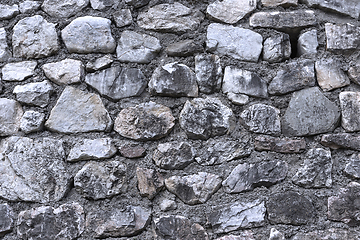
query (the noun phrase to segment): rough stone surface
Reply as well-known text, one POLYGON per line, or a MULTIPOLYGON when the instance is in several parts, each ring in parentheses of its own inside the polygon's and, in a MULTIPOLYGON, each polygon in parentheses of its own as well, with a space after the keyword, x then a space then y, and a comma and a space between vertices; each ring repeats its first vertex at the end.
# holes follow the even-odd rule
POLYGON ((50 96, 54 89, 53 88, 49 81, 46 80, 41 82, 30 83, 23 85, 18 85, 14 88, 13 92, 16 96, 16 99, 20 102, 26 104, 42 107, 46 107, 48 105, 50 98, 50 96))
POLYGON ((59 62, 49 63, 43 65, 42 68, 47 78, 59 85, 66 84, 80 83, 83 78, 85 73, 84 71, 84 67, 81 61, 72 59, 66 59, 59 62))
POLYGON ((0 236, 1 236, 8 232, 12 230, 14 222, 14 214, 12 208, 6 203, 2 203, 4 204, 0 204, 0 214, 1 218, 0 223, 0 236))
POLYGON ((163 188, 164 184, 164 179, 160 173, 155 170, 146 168, 142 168, 138 167, 137 166, 136 173, 138 184, 138 188, 140 192, 140 195, 143 196, 150 198, 148 199, 153 199, 158 192, 163 188))
POLYGON ((36 111, 30 110, 28 111, 26 111, 23 115, 20 122, 20 128, 22 132, 28 133, 40 131, 43 129, 43 125, 45 120, 45 114, 36 111))
POLYGON ((352 63, 352 65, 348 70, 348 75, 350 79, 351 80, 355 83, 359 85, 360 85, 360 60, 358 60, 354 63, 352 63))
POLYGON ((12 55, 9 49, 9 46, 7 42, 7 34, 5 28, 0 28, 0 62, 4 62, 8 60, 11 56, 12 55))
POLYGON ((23 111, 21 106, 17 101, 10 99, 4 98, 0 98, 0 136, 8 136, 14 134, 18 132, 20 126, 20 122, 23 114, 23 111))
POLYGON ((255 138, 254 144, 257 151, 272 151, 282 153, 298 153, 303 151, 306 147, 306 143, 305 139, 297 139, 281 138, 277 138, 269 136, 263 135, 264 136, 259 136, 255 138))
POLYGON ((349 160, 347 162, 346 166, 344 170, 346 174, 354 178, 360 179, 360 158, 359 154, 353 154, 349 160))
MULTIPOLYGON (((357 49, 359 46, 360 35, 359 34, 359 28, 349 23, 345 24, 338 24, 327 23, 325 24, 326 42, 326 46, 328 50, 336 52, 344 53, 357 49)), ((360 11, 360 4, 359 6, 359 13, 360 11)))
POLYGON ((312 7, 318 7, 320 8, 338 12, 352 17, 357 19, 359 17, 360 11, 360 4, 358 1, 354 0, 337 1, 317 0, 304 0, 303 2, 312 7))
POLYGON ((319 86, 325 91, 330 91, 334 89, 346 86, 350 84, 350 81, 346 74, 341 70, 340 66, 340 62, 334 59, 330 58, 324 58, 315 62, 315 66, 317 79, 319 86))
POLYGON ((42 7, 43 12, 44 11, 48 14, 53 17, 64 18, 68 18, 74 15, 79 12, 88 5, 89 1, 90 0, 44 0, 44 1, 41 7, 42 7))
POLYGON ((269 37, 264 41, 263 54, 263 60, 267 61, 270 63, 281 62, 285 60, 290 58, 291 52, 291 47, 290 38, 288 34, 284 33, 276 33, 269 37))
POLYGON ((131 6, 134 6, 135 8, 139 8, 146 5, 151 1, 149 0, 125 0, 125 3, 131 6))
POLYGON ((221 87, 222 79, 222 68, 220 62, 220 58, 216 55, 201 54, 195 56, 195 72, 198 85, 199 91, 207 94, 219 91, 221 87))
POLYGON ((317 34, 317 30, 315 29, 308 31, 301 34, 298 39, 297 46, 298 55, 300 56, 303 55, 309 55, 313 54, 314 56, 317 52, 318 44, 317 34))
POLYGON ((146 152, 146 149, 140 145, 127 144, 120 147, 119 150, 122 156, 128 158, 137 158, 145 156, 146 152))
POLYGON ((115 2, 114 0, 90 0, 91 7, 96 10, 103 10, 112 6, 115 2))
POLYGON ((95 72, 95 71, 104 69, 110 66, 113 61, 111 55, 106 55, 104 56, 96 59, 96 60, 88 62, 86 65, 86 71, 89 72, 95 72))
POLYGON ((113 18, 117 27, 124 27, 132 24, 133 20, 130 9, 120 9, 115 13, 113 14, 113 18))
POLYGON ((329 228, 331 229, 321 230, 305 233, 298 233, 291 239, 294 240, 341 240, 345 239, 350 240, 357 240, 358 238, 358 232, 350 230, 337 228, 329 228))
POLYGON ((159 206, 161 210, 165 212, 166 211, 175 210, 177 209, 177 205, 175 201, 167 199, 166 199, 162 200, 162 201, 159 206))
POLYGON ((170 56, 176 56, 181 57, 190 56, 194 54, 194 53, 201 52, 203 51, 203 47, 201 45, 197 43, 193 40, 185 40, 183 41, 177 42, 170 45, 166 48, 166 53, 170 56))
POLYGON ((24 62, 9 63, 5 65, 2 69, 2 80, 5 81, 22 81, 34 75, 35 73, 35 69, 37 65, 37 61, 22 61, 24 62))
POLYGON ((0 4, 0 20, 5 20, 10 19, 14 17, 19 14, 19 12, 18 5, 14 4, 15 5, 8 5, 0 4))
POLYGON ((248 230, 246 230, 242 232, 241 231, 240 235, 228 235, 215 239, 218 240, 255 240, 254 236, 253 235, 252 231, 248 230))
POLYGON ((41 2, 37 1, 26 0, 22 2, 20 2, 19 7, 20 12, 23 13, 28 13, 32 11, 38 10, 40 8, 41 4, 41 2))
POLYGON ((249 103, 250 99, 249 96, 242 94, 238 94, 230 92, 228 93, 227 94, 228 99, 234 104, 237 105, 244 105, 248 103, 249 103))
POLYGON ((341 148, 357 150, 360 151, 360 136, 354 136, 348 133, 339 133, 337 134, 329 134, 323 135, 321 139, 321 143, 325 146, 329 147, 332 149, 337 149, 341 148))
POLYGON ((286 240, 284 234, 276 229, 275 228, 271 228, 269 239, 270 240, 286 240))
POLYGON ((262 5, 266 7, 272 7, 281 6, 286 7, 293 6, 297 6, 298 2, 298 0, 261 0, 262 5))
POLYGON ((339 95, 340 105, 342 114, 341 123, 342 127, 348 132, 360 131, 360 119, 358 115, 359 115, 360 111, 360 93, 358 92, 341 92, 339 95))

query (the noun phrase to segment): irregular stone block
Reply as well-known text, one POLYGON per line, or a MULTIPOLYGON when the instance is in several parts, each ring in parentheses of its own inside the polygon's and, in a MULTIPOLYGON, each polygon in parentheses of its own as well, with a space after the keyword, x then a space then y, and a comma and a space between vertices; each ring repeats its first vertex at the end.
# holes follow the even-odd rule
POLYGON ((138 188, 140 192, 140 195, 143 196, 148 197, 150 200, 154 198, 157 193, 163 188, 164 184, 164 179, 160 173, 155 170, 151 169, 137 167, 136 172, 137 179, 138 183, 138 188))
POLYGON ((317 80, 320 87, 325 91, 330 91, 334 89, 346 86, 350 84, 350 81, 346 74, 341 70, 340 66, 340 62, 331 58, 327 58, 329 59, 321 59, 317 61, 316 61, 315 65, 317 80))
POLYGON ((14 17, 19 14, 19 12, 18 5, 14 4, 15 5, 10 5, 0 4, 0 20, 5 20, 10 19, 14 17))
POLYGON ((230 24, 234 24, 256 9, 257 1, 249 0, 226 0, 222 1, 216 1, 213 3, 209 4, 207 8, 207 12, 206 12, 209 17, 209 18, 230 24))
POLYGON ((186 40, 178 42, 177 42, 170 45, 166 48, 166 52, 168 55, 169 56, 176 56, 181 57, 190 56, 194 54, 194 53, 201 52, 203 51, 203 47, 199 44, 197 43, 193 40, 186 40))
POLYGON ((221 89, 222 77, 222 68, 220 62, 220 58, 216 55, 201 54, 195 56, 195 72, 198 85, 199 91, 208 94, 219 91, 221 89))
POLYGON ((20 122, 23 115, 23 111, 21 106, 17 101, 10 99, 4 98, 0 98, 0 136, 7 136, 15 134, 18 132, 20 126, 20 122))
POLYGON ((272 151, 282 153, 298 153, 305 149, 306 149, 306 143, 305 139, 297 139, 281 138, 277 138, 269 136, 263 135, 264 136, 259 136, 255 138, 255 143, 254 141, 255 149, 258 151, 272 151))
POLYGON ((96 10, 104 10, 106 8, 113 6, 114 3, 115 5, 115 1, 113 0, 90 0, 91 7, 96 10))
POLYGON ((145 156, 146 150, 145 148, 140 145, 124 145, 120 147, 119 150, 122 156, 128 158, 137 158, 145 156))
MULTIPOLYGON (((349 23, 345 24, 338 24, 326 23, 325 26, 326 40, 326 44, 327 50, 333 51, 335 52, 346 53, 354 50, 358 48, 360 39, 359 28, 349 23)), ((360 12, 360 4, 359 6, 359 14, 360 12)))
POLYGON ((14 216, 12 208, 6 203, 2 204, 0 204, 0 214, 1 218, 0 225, 0 236, 2 236, 11 231, 13 227, 14 221, 14 216))
POLYGON ((74 15, 79 12, 88 5, 89 1, 90 0, 44 0, 44 1, 41 7, 48 14, 53 17, 64 18, 68 18, 74 15))
POLYGON ((353 154, 349 160, 347 162, 345 169, 344 168, 345 173, 354 178, 360 179, 360 158, 359 154, 353 154))
POLYGON ((111 55, 106 55, 104 56, 96 59, 96 60, 88 62, 86 65, 86 71, 89 72, 94 72, 98 70, 102 70, 110 66, 113 61, 111 55))
POLYGON ((357 116, 360 112, 360 93, 358 92, 341 92, 339 95, 340 105, 342 114, 341 123, 342 127, 348 132, 360 131, 360 118, 357 116))
POLYGON ((81 81, 84 76, 85 70, 84 72, 84 67, 81 61, 72 59, 66 59, 61 61, 52 63, 48 63, 43 65, 42 68, 47 78, 59 85, 66 84, 70 84, 77 83, 81 82, 81 81))
POLYGON ((130 9, 120 9, 113 14, 113 18, 115 22, 117 28, 118 27, 124 27, 132 24, 133 20, 132 16, 131 11, 130 9))
POLYGON ((297 46, 298 56, 305 55, 313 55, 317 53, 318 42, 317 37, 317 30, 315 29, 308 31, 301 34, 300 35, 298 39, 297 46))
POLYGON ((134 8, 139 8, 146 5, 151 1, 149 0, 125 0, 125 3, 129 5, 136 7, 134 8))
POLYGON ((359 85, 360 85, 360 60, 356 61, 356 62, 352 64, 348 70, 348 75, 350 79, 351 80, 355 83, 359 85))
POLYGON ((41 5, 41 2, 37 1, 26 0, 24 1, 19 3, 19 9, 21 13, 28 13, 32 11, 35 11, 39 9, 41 5))
POLYGON ((358 19, 360 12, 360 3, 357 1, 348 0, 342 1, 337 1, 317 0, 304 0, 303 2, 307 4, 308 6, 313 7, 318 7, 322 9, 326 9, 347 15, 348 15, 354 18, 358 19))
POLYGON ((262 5, 266 7, 270 7, 283 6, 283 7, 296 6, 298 5, 298 0, 261 0, 262 5))
POLYGON ((37 61, 23 61, 21 62, 9 63, 5 65, 2 69, 2 80, 5 81, 22 81, 34 75, 35 73, 35 69, 37 65, 37 61))
POLYGON ((20 128, 22 132, 28 133, 40 131, 42 130, 45 119, 45 114, 43 113, 38 112, 30 110, 28 111, 26 111, 23 115, 20 122, 20 128))
POLYGON ((357 240, 358 238, 359 233, 355 231, 346 229, 334 228, 329 228, 331 229, 323 230, 319 230, 306 233, 298 233, 291 239, 294 240, 341 240, 345 239, 350 240, 357 240))
POLYGON ((267 61, 270 63, 281 62, 285 60, 290 58, 291 52, 291 47, 290 38, 288 34, 284 33, 274 33, 264 41, 263 54, 263 60, 267 61))
POLYGON ((46 80, 42 82, 29 83, 24 85, 19 85, 15 86, 13 92, 16 96, 16 98, 19 102, 31 105, 42 107, 46 107, 48 104, 50 100, 50 96, 54 89, 53 88, 49 81, 46 80))
POLYGON ((360 136, 352 136, 351 134, 345 133, 340 133, 336 134, 327 134, 322 136, 321 140, 321 144, 330 148, 335 149, 343 148, 356 150, 360 151, 360 136))
POLYGON ((177 209, 177 205, 175 201, 167 199, 165 199, 160 203, 160 207, 161 211, 166 211, 175 210, 177 209))
POLYGON ((12 55, 9 49, 9 47, 7 41, 7 34, 5 28, 0 28, 0 62, 6 62, 12 55))

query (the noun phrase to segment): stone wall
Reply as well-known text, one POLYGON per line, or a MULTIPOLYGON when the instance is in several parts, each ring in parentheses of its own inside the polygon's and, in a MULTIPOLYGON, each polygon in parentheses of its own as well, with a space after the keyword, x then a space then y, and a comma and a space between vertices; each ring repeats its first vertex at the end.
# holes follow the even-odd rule
POLYGON ((360 239, 360 153, 360 64, 359 56, 360 34, 360 3, 356 0, 206 0, 202 1, 128 0, 2 0, 0 4, 0 63, 1 73, 0 108, 0 239, 104 239, 253 240, 360 239))

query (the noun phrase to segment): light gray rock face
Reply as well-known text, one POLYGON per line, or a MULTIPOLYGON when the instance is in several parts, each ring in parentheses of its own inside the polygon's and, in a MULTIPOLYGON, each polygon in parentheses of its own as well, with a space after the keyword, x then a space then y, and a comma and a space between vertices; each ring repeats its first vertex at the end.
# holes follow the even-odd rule
POLYGON ((117 152, 117 149, 110 138, 102 138, 98 139, 93 139, 95 140, 88 139, 84 139, 82 142, 78 143, 71 149, 69 154, 67 158, 67 161, 71 161, 71 162, 75 161, 84 160, 94 160, 110 158, 117 152))
POLYGON ((84 165, 82 169, 78 172, 76 174, 74 178, 74 186, 78 192, 82 194, 87 198, 96 200, 100 199, 109 198, 115 195, 126 192, 127 184, 127 166, 117 161, 111 161, 109 162, 90 162, 84 165))
POLYGON ((19 5, 19 9, 21 13, 26 13, 37 10, 40 8, 41 4, 41 2, 37 1, 26 0, 22 2, 19 5))
POLYGON ((228 98, 233 104, 238 105, 244 105, 248 103, 249 103, 250 99, 249 96, 243 94, 239 94, 233 93, 229 92, 231 93, 227 93, 227 96, 228 98))
POLYGON ((138 183, 137 185, 140 192, 140 195, 143 196, 148 197, 150 200, 154 198, 157 193, 163 188, 164 184, 164 179, 161 174, 157 171, 152 169, 144 168, 137 167, 136 172, 137 179, 138 183))
POLYGON ((189 144, 185 142, 169 142, 163 143, 158 145, 156 149, 154 150, 153 159, 156 165, 161 168, 170 170, 175 169, 182 169, 184 168, 194 161, 195 153, 195 149, 189 144))
POLYGON ((206 44, 208 49, 212 52, 219 55, 227 55, 236 59, 246 61, 253 62, 257 62, 262 51, 262 47, 263 37, 259 34, 251 30, 232 26, 215 23, 213 23, 208 26, 207 33, 207 37, 206 44))
POLYGON ((346 86, 350 84, 350 81, 347 75, 341 69, 341 63, 337 60, 330 58, 326 58, 328 59, 321 59, 317 61, 316 61, 315 65, 317 80, 320 87, 325 91, 330 91, 334 89, 346 86))
POLYGON ((303 55, 313 55, 317 53, 318 42, 317 35, 317 30, 315 29, 308 31, 301 34, 300 35, 298 39, 297 46, 298 55, 300 56, 303 55))
POLYGON ((175 97, 198 97, 198 89, 196 77, 195 73, 191 70, 188 66, 176 62, 170 63, 156 68, 148 84, 150 93, 154 95, 166 96, 175 97))
POLYGON ((1 236, 12 230, 14 222, 14 216, 12 208, 6 203, 2 204, 0 204, 0 214, 1 218, 0 225, 0 236, 1 236))
POLYGON ((172 44, 171 44, 166 48, 166 52, 168 55, 169 56, 176 56, 181 57, 190 56, 194 54, 195 53, 204 51, 202 45, 193 40, 184 40, 182 41, 176 42, 172 44))
POLYGON ((314 62, 311 60, 298 60, 286 64, 282 66, 270 83, 268 87, 268 92, 273 95, 280 95, 289 93, 295 91, 300 90, 307 87, 311 87, 315 86, 316 82, 315 75, 314 62))
POLYGON ((27 111, 23 114, 23 115, 20 122, 20 128, 22 132, 28 133, 40 131, 42 130, 45 119, 45 114, 31 110, 27 111))
POLYGON ((79 12, 88 5, 89 1, 90 0, 44 0, 44 1, 41 7, 48 14, 53 17, 64 18, 68 18, 74 15, 79 12))
POLYGON ((175 201, 167 199, 166 199, 162 200, 162 201, 159 206, 161 210, 165 212, 166 211, 175 210, 177 209, 177 205, 175 201))
POLYGON ((47 78, 59 85, 67 84, 80 83, 83 78, 85 73, 84 68, 84 67, 81 61, 72 59, 66 59, 61 61, 52 63, 48 63, 43 65, 42 68, 47 78))
POLYGON ((125 108, 117 115, 114 126, 114 130, 124 137, 136 140, 144 141, 149 140, 158 139, 163 137, 167 135, 175 125, 175 119, 172 114, 170 108, 150 101, 145 103, 140 104, 134 107, 125 108))
POLYGON ((332 102, 320 91, 318 87, 314 87, 299 91, 294 93, 291 99, 288 107, 282 120, 282 133, 287 136, 305 136, 328 132, 334 129, 339 121, 340 117, 340 111, 336 104, 332 102))
POLYGON ((340 104, 342 116, 341 120, 341 124, 344 129, 348 132, 360 131, 360 116, 359 118, 360 111, 360 93, 358 92, 341 92, 339 95, 340 104))
POLYGON ((2 69, 2 80, 5 81, 22 81, 34 75, 35 73, 35 69, 37 65, 37 61, 23 61, 21 62, 9 63, 5 65, 2 69))
POLYGON ((263 60, 267 61, 270 63, 281 62, 285 60, 290 58, 291 52, 291 47, 290 38, 288 34, 284 33, 276 33, 264 40, 263 55, 263 60))
POLYGON ((9 47, 7 41, 7 34, 5 28, 0 28, 0 62, 4 62, 8 60, 12 55, 9 49, 9 47))
POLYGON ((17 236, 22 239, 66 239, 70 240, 78 238, 81 235, 85 228, 85 214, 82 206, 77 203, 69 203, 61 205, 57 208, 55 208, 48 206, 44 206, 20 212, 17 221, 17 236))
POLYGON ((147 85, 147 82, 141 70, 136 68, 122 68, 119 66, 115 66, 110 68, 102 70, 103 71, 88 74, 86 75, 85 82, 97 90, 100 94, 109 98, 116 101, 125 98, 135 96, 139 96, 145 89, 147 85))
POLYGON ((216 2, 210 4, 207 8, 207 12, 206 12, 209 17, 209 18, 230 24, 234 24, 256 9, 257 1, 247 0, 226 0, 222 1, 214 1, 216 2))
POLYGON ((174 4, 160 4, 150 8, 147 12, 143 12, 139 13, 137 20, 138 25, 142 28, 149 30, 153 30, 166 32, 177 33, 181 33, 189 31, 194 30, 199 26, 201 21, 204 19, 204 15, 200 11, 191 9, 177 2, 172 3, 174 4))
POLYGON ((130 9, 121 9, 119 10, 113 14, 113 18, 117 27, 124 27, 132 24, 133 20, 132 16, 131 11, 130 9))
POLYGON ((270 7, 283 6, 283 7, 296 6, 298 5, 298 0, 261 0, 262 5, 266 7, 270 7))
POLYGON ((269 239, 270 240, 286 240, 284 234, 276 229, 275 228, 271 228, 269 239))
POLYGON ((220 176, 214 174, 203 172, 199 172, 199 173, 182 177, 178 176, 173 176, 169 178, 165 179, 165 185, 168 190, 177 196, 185 203, 191 205, 199 204, 204 203, 221 187, 222 180, 220 176))
POLYGON ((14 17, 19 14, 19 12, 18 5, 14 4, 15 5, 10 5, 0 4, 0 20, 5 20, 10 19, 14 17))
POLYGON ((53 109, 52 109, 49 117, 45 124, 48 129, 52 131, 64 133, 75 133, 97 131, 108 131, 112 125, 112 121, 99 96, 92 93, 87 93, 73 87, 67 86, 62 93, 53 109))
POLYGON ((358 232, 352 230, 336 228, 332 228, 325 230, 321 230, 305 233, 298 233, 291 239, 294 240, 341 240, 345 239, 350 240, 357 240, 358 238, 358 232))
POLYGON ((151 1, 149 0, 125 0, 125 3, 131 6, 135 6, 133 7, 138 8, 146 5, 151 1))
POLYGON ((244 230, 246 231, 243 231, 237 235, 226 235, 222 237, 215 239, 218 240, 255 240, 254 236, 253 235, 252 231, 248 230, 244 230))
POLYGON ((267 87, 267 83, 259 77, 256 73, 249 71, 241 69, 236 68, 228 65, 225 69, 223 82, 222 89, 223 93, 244 94, 251 96, 264 98, 268 98, 267 87))
POLYGON ((360 60, 357 60, 355 63, 353 62, 348 70, 348 75, 350 79, 351 80, 355 83, 359 85, 360 85, 360 60))
POLYGON ((105 10, 103 9, 108 8, 114 5, 112 4, 115 4, 115 1, 113 0, 90 0, 91 7, 96 10, 105 10))
POLYGON ((24 85, 18 85, 14 88, 13 92, 16 96, 16 99, 20 102, 26 104, 42 107, 46 107, 48 105, 50 98, 50 94, 53 92, 53 88, 49 81, 46 80, 42 82, 29 83, 24 85))
POLYGON ((60 46, 59 46, 57 33, 55 28, 55 24, 47 22, 43 17, 39 15, 35 15, 35 16, 23 18, 14 26, 12 38, 13 54, 14 57, 31 58, 41 58, 49 56, 56 53, 59 50, 60 46))
POLYGON ((238 202, 234 204, 229 204, 212 207, 211 211, 207 215, 208 221, 210 225, 215 233, 225 233, 233 231, 240 229, 263 226, 265 222, 265 215, 266 211, 265 204, 259 200, 256 200, 252 202, 238 202))
POLYGON ((360 158, 359 154, 353 154, 346 165, 345 170, 344 168, 345 173, 354 178, 360 179, 360 158))
POLYGON ((117 55, 117 59, 121 62, 147 63, 150 63, 152 59, 156 57, 157 54, 161 49, 160 41, 156 38, 146 34, 142 34, 131 31, 122 31, 121 37, 120 37, 116 51, 117 55))
POLYGON ((195 56, 195 73, 200 93, 201 92, 208 94, 219 91, 221 87, 222 79, 222 68, 220 62, 220 58, 216 55, 201 54, 195 56))
POLYGON ((360 151, 360 136, 354 136, 348 133, 340 133, 336 134, 327 134, 322 136, 321 140, 321 144, 325 146, 329 147, 332 149, 338 149, 340 148, 351 149, 355 150, 360 151))
MULTIPOLYGON (((338 24, 326 23, 325 26, 326 40, 326 44, 327 50, 328 50, 341 53, 345 53, 350 52, 358 48, 359 46, 360 35, 359 34, 359 28, 349 23, 345 24, 338 24)), ((359 13, 360 11, 360 4, 359 6, 359 13)))
POLYGON ((70 53, 113 53, 115 49, 116 45, 115 39, 112 36, 110 27, 111 21, 105 18, 88 16, 84 16, 75 19, 61 31, 61 35, 66 47, 70 53))
POLYGON ((20 126, 20 122, 23 114, 23 111, 21 106, 17 101, 10 99, 4 98, 0 98, 0 136, 8 136, 14 134, 18 132, 20 126))
POLYGON ((360 11, 360 3, 356 0, 333 1, 321 0, 304 0, 303 2, 307 4, 308 6, 313 7, 318 7, 324 9, 326 9, 347 15, 357 19, 359 17, 360 11))
POLYGON ((0 148, 0 196, 10 201, 26 201, 43 203, 48 202, 59 201, 67 193, 70 182, 70 174, 67 170, 64 160, 65 156, 65 152, 62 145, 62 141, 49 138, 36 139, 32 139, 24 137, 9 137, 1 141, 0 148))
POLYGON ((255 138, 254 144, 257 151, 272 151, 282 153, 298 153, 305 149, 306 149, 306 142, 304 138, 300 139, 279 138, 263 135, 264 136, 259 136, 255 138))
POLYGON ((211 137, 223 135, 228 133, 235 128, 235 117, 233 111, 228 107, 223 104, 219 99, 215 98, 197 98, 191 101, 186 101, 185 105, 180 113, 179 122, 181 127, 186 133, 189 138, 206 140, 211 137))
POLYGON ((93 61, 89 61, 86 65, 86 71, 89 72, 94 72, 98 70, 102 70, 110 66, 113 61, 111 55, 105 55, 105 56, 98 58, 93 61))

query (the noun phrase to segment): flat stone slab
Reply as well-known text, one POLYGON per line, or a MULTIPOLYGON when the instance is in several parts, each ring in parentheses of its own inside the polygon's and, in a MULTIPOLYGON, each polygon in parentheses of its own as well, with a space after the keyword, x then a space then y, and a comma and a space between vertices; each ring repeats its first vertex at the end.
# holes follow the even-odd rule
POLYGON ((89 0, 44 0, 44 1, 41 7, 46 13, 53 17, 64 18, 68 18, 74 15, 79 12, 89 4, 89 0))
POLYGON ((360 117, 358 116, 360 112, 360 93, 358 92, 341 92, 339 95, 340 105, 342 114, 341 123, 342 127, 348 132, 352 132, 359 131, 360 129, 360 117))
POLYGON ((360 4, 358 1, 354 0, 337 1, 317 0, 304 0, 303 2, 307 4, 310 7, 316 7, 327 10, 333 11, 344 14, 344 15, 348 15, 356 19, 358 19, 360 12, 360 4))
MULTIPOLYGON (((326 44, 327 50, 328 50, 340 53, 345 53, 350 52, 358 48, 360 39, 359 28, 349 23, 345 24, 338 24, 326 23, 325 26, 326 40, 326 44)), ((360 11, 360 4, 359 6, 359 13, 360 11)))
POLYGON ((0 98, 0 136, 7 136, 15 134, 18 132, 20 125, 20 121, 23 115, 23 110, 21 106, 17 101, 10 99, 4 98, 0 98))
POLYGON ((351 149, 355 150, 360 151, 360 136, 353 136, 352 134, 346 133, 339 133, 337 134, 327 134, 322 136, 321 140, 321 144, 325 146, 329 147, 332 149, 338 149, 340 148, 351 149))
POLYGON ((4 204, 0 204, 0 214, 1 218, 0 225, 0 236, 1 236, 12 230, 14 223, 14 215, 12 207, 7 204, 8 203, 2 203, 4 204))
POLYGON ((143 168, 137 167, 136 171, 136 175, 138 184, 137 185, 141 196, 144 196, 149 198, 150 200, 154 198, 157 193, 163 188, 164 184, 164 179, 162 175, 157 171, 153 169, 143 168))
POLYGON ((84 67, 81 61, 72 59, 65 59, 63 60, 58 62, 48 63, 43 65, 42 68, 47 78, 48 78, 55 83, 59 85, 68 84, 79 83, 83 79, 85 72, 84 67))
POLYGON ((216 55, 212 54, 213 55, 205 54, 195 55, 195 72, 199 89, 199 91, 207 94, 219 91, 221 89, 222 79, 223 74, 222 73, 222 67, 220 62, 220 58, 216 55))
POLYGON ((204 50, 201 44, 202 43, 197 43, 196 41, 192 40, 184 40, 182 41, 176 42, 172 44, 168 45, 167 49, 166 47, 166 52, 168 56, 173 56, 182 57, 191 56, 195 53, 201 52, 204 50))
POLYGON ((339 61, 332 58, 324 58, 315 62, 315 66, 317 81, 322 90, 326 91, 330 91, 334 89, 339 88, 346 86, 350 84, 350 81, 348 77, 345 73, 341 68, 341 64, 339 61))
POLYGON ((102 70, 106 68, 110 67, 110 66, 113 62, 112 56, 110 55, 105 55, 105 56, 98 58, 93 61, 89 61, 86 65, 86 71, 89 72, 94 72, 98 70, 102 70))
POLYGON ((216 1, 213 3, 209 4, 209 5, 206 12, 209 17, 209 18, 222 22, 230 24, 234 24, 236 23, 243 18, 256 9, 257 2, 255 0, 255 2, 251 0, 226 0, 222 1, 216 1))
POLYGON ((52 86, 48 80, 44 80, 46 81, 30 83, 23 85, 19 85, 15 86, 13 92, 16 96, 16 98, 19 102, 30 105, 42 107, 46 107, 48 104, 50 100, 50 95, 54 90, 52 86))
POLYGON ((35 73, 35 69, 37 65, 37 61, 23 61, 21 62, 9 63, 5 65, 2 69, 2 80, 5 81, 22 81, 34 75, 35 73))
POLYGON ((300 139, 280 138, 278 138, 270 136, 263 135, 255 138, 254 145, 256 150, 259 151, 272 151, 282 153, 297 153, 301 152, 306 149, 306 142, 304 138, 300 139))

